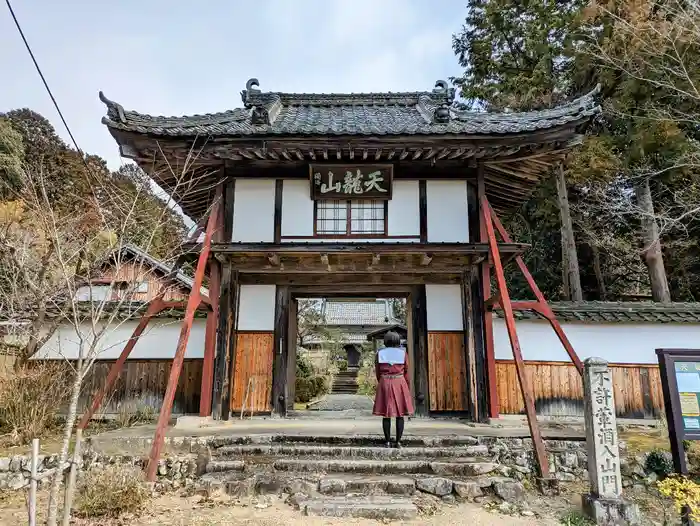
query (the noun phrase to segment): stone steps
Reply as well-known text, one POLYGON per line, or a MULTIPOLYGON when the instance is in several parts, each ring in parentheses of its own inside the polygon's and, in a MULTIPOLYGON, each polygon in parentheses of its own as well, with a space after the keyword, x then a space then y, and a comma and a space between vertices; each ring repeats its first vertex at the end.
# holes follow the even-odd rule
POLYGON ((300 507, 306 515, 327 517, 350 518, 359 518, 379 520, 408 520, 415 519, 418 514, 418 509, 410 499, 380 496, 371 496, 369 497, 326 497, 318 499, 311 499, 302 503, 300 507))
POLYGON ((332 476, 325 476, 320 479, 318 485, 318 492, 324 495, 353 494, 363 494, 367 495, 376 494, 387 494, 412 496, 416 490, 416 481, 414 477, 400 476, 363 476, 339 474, 332 476))
POLYGON ((489 454, 488 447, 484 445, 449 447, 406 447, 401 449, 371 446, 369 447, 324 445, 290 444, 288 445, 242 445, 224 446, 216 450, 216 459, 222 459, 259 456, 290 457, 303 457, 307 458, 320 457, 339 457, 351 459, 418 459, 441 458, 469 459, 473 461, 485 460, 489 454))

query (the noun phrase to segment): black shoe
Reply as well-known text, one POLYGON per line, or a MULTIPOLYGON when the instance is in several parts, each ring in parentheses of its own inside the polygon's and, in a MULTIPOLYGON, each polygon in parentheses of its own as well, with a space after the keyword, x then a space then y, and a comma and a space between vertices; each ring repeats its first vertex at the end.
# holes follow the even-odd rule
POLYGON ((402 445, 400 441, 396 441, 395 446, 398 449, 402 449, 402 445))
POLYGON ((386 442, 385 445, 386 448, 391 448, 392 446, 391 442, 386 442))

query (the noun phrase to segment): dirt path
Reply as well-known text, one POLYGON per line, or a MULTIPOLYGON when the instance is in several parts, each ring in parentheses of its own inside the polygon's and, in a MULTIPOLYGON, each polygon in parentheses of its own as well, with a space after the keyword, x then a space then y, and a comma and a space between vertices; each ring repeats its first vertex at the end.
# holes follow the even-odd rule
MULTIPOLYGON (((200 497, 185 498, 174 495, 167 495, 156 498, 148 505, 147 510, 138 516, 125 516, 119 519, 103 520, 73 519, 74 526, 151 526, 167 524, 174 526, 216 526, 220 525, 281 526, 378 526, 378 521, 358 519, 340 519, 316 517, 307 517, 278 500, 273 500, 268 504, 255 506, 254 502, 247 506, 233 504, 229 502, 200 502, 200 497)), ((422 517, 413 521, 400 524, 445 526, 458 525, 481 526, 560 526, 559 522, 553 518, 540 518, 516 517, 498 514, 472 504, 463 504, 456 506, 446 506, 434 515, 422 517)), ((0 525, 16 525, 26 523, 27 517, 23 494, 16 492, 0 502, 0 525)))

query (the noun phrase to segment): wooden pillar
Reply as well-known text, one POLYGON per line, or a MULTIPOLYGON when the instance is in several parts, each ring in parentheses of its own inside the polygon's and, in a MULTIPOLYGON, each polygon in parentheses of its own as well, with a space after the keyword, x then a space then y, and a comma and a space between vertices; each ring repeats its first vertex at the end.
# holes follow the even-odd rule
MULTIPOLYGON (((214 394, 214 376, 219 310, 219 306, 221 278, 221 268, 220 263, 214 256, 209 259, 209 284, 208 291, 210 303, 205 326, 205 339, 200 398, 199 414, 204 417, 212 414, 212 402, 214 394)), ((216 225, 212 237, 213 243, 220 243, 224 238, 224 210, 223 201, 225 197, 225 190, 221 186, 217 193, 217 198, 222 201, 216 208, 216 225)))
POLYGON ((287 410, 293 410, 295 397, 296 385, 296 364, 298 348, 297 325, 298 301, 295 299, 289 301, 288 332, 287 330, 288 352, 287 375, 287 410))
MULTIPOLYGON (((484 304, 491 296, 490 255, 481 265, 482 302, 479 307, 483 313, 483 328, 486 365, 486 377, 488 385, 489 418, 498 418, 500 413, 498 396, 496 370, 494 337, 493 332, 493 315, 490 309, 486 309, 484 304)), ((484 166, 481 162, 477 169, 477 183, 478 205, 474 208, 478 211, 479 239, 480 243, 488 243, 488 234, 486 230, 486 226, 482 220, 484 216, 481 204, 483 198, 486 196, 484 166)))
POLYGON ((428 233, 427 210, 427 180, 419 180, 419 214, 420 236, 420 243, 428 243, 428 233))
POLYGON ((466 384, 466 400, 464 400, 464 407, 469 413, 470 417, 474 420, 478 420, 478 406, 480 394, 477 387, 476 350, 475 330, 473 321, 474 315, 474 310, 473 297, 471 291, 471 275, 469 271, 462 272, 462 278, 460 283, 462 304, 462 311, 464 334, 464 343, 466 384))
POLYGON ((272 384, 272 409, 274 413, 284 417, 287 412, 287 374, 288 352, 288 331, 290 292, 289 287, 278 285, 276 288, 274 342, 273 371, 272 384))
POLYGON ((414 379, 416 398, 416 415, 421 416, 428 416, 430 409, 430 398, 428 378, 428 342, 427 319, 427 305, 425 285, 420 285, 413 288, 411 295, 411 316, 413 328, 414 354, 414 379))
POLYGON ((275 191, 274 214, 273 220, 274 224, 274 243, 281 243, 282 217, 283 184, 283 180, 278 178, 275 182, 275 191))
MULTIPOLYGON (((205 330, 204 353, 200 394, 200 400, 199 415, 202 417, 210 416, 212 409, 213 383, 214 363, 216 342, 217 326, 217 315, 212 308, 208 311, 206 321, 205 330)), ((212 294, 211 287, 208 291, 212 294)), ((210 285, 212 281, 210 278, 210 285)))
MULTIPOLYGON (((466 316, 465 327, 469 327, 472 333, 470 342, 474 347, 476 399, 474 419, 479 422, 487 422, 490 408, 488 371, 486 357, 485 334, 485 312, 483 294, 484 290, 481 265, 475 264, 467 271, 464 281, 466 291, 471 297, 465 297, 465 304, 472 307, 466 316)), ((471 243, 481 239, 481 231, 480 208, 478 196, 478 186, 468 181, 467 188, 469 230, 469 239, 471 243)))
MULTIPOLYGON (((212 407, 212 415, 214 419, 228 419, 229 415, 230 391, 230 380, 232 368, 230 361, 235 345, 237 286, 230 260, 226 259, 222 262, 217 262, 219 277, 219 290, 217 303, 217 325, 216 348, 214 361, 212 407)), ((223 195, 223 212, 220 217, 220 224, 218 240, 225 242, 231 242, 233 235, 233 215, 235 200, 235 180, 231 179, 225 183, 223 195)))

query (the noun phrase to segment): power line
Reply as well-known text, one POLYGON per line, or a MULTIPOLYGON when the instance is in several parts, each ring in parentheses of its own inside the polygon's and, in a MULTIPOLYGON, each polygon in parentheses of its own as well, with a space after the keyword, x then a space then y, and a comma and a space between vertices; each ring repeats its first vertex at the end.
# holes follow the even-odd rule
POLYGON ((27 40, 11 5, 9 0, 5 0, 8 8, 20 35, 40 77, 59 115, 61 120, 69 135, 74 146, 79 153, 89 171, 91 172, 90 168, 86 161, 82 151, 76 141, 51 90, 41 69, 27 40))

